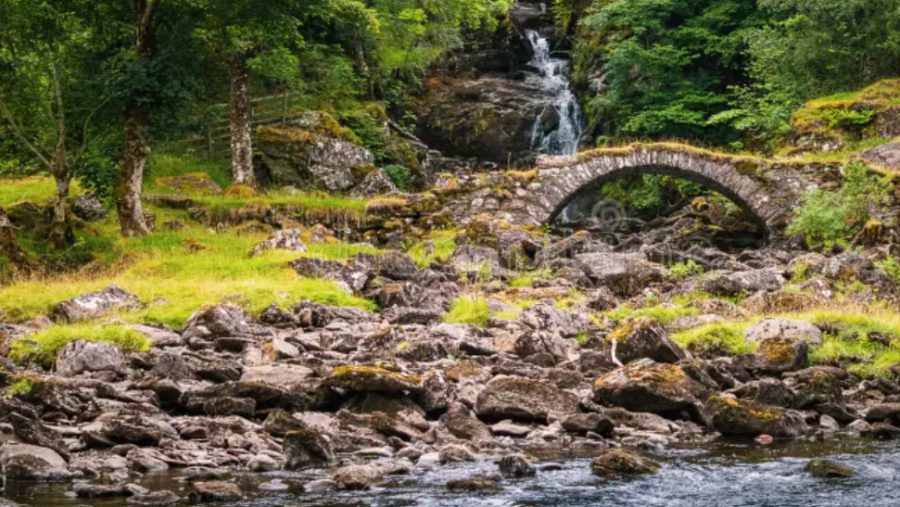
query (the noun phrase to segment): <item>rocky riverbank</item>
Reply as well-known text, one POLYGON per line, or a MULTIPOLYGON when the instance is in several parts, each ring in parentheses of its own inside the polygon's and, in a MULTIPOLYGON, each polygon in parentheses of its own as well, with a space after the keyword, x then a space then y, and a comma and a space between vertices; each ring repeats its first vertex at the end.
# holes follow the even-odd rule
MULTIPOLYGON (((771 249, 729 253, 703 246, 674 251, 664 244, 643 243, 633 250, 583 232, 560 240, 486 219, 473 220, 452 256, 422 269, 405 253, 360 254, 346 262, 300 257, 290 264, 300 276, 330 279, 378 303, 379 312, 302 302, 289 309, 273 305, 255 316, 233 302, 201 307, 179 330, 150 324, 129 326, 149 343, 130 352, 110 343, 78 339, 65 344, 54 358, 23 353, 32 335, 52 323, 107 319, 117 311, 148 304, 118 286, 62 302, 50 316, 2 326, 2 363, 0 371, 0 465, 6 485, 63 481, 78 498, 120 497, 135 505, 179 505, 185 502, 237 501, 244 493, 229 474, 302 470, 304 492, 372 489, 389 478, 466 462, 494 461, 498 475, 448 483, 447 488, 466 491, 496 488, 501 480, 540 474, 531 457, 543 453, 595 456, 593 470, 599 478, 658 471, 652 452, 677 444, 704 444, 726 438, 823 441, 846 436, 900 439, 900 386, 890 378, 900 366, 880 363, 882 375, 858 366, 888 360, 900 337, 858 323, 859 308, 891 301, 899 284, 866 256, 855 253, 824 255, 771 249), (149 490, 137 484, 141 476, 180 470, 191 480, 184 491, 149 490), (822 353, 838 339, 871 344, 869 357, 836 357, 822 353), (463 302, 484 306, 484 316, 463 315, 457 315, 463 302), (534 269, 529 285, 521 283, 523 261, 534 269), (816 318, 782 315, 820 309, 816 318), (741 323, 740 332, 726 336, 728 323, 741 323), (688 260, 697 270, 681 272, 688 260)), ((280 233, 265 247, 298 250, 298 238, 280 233)))

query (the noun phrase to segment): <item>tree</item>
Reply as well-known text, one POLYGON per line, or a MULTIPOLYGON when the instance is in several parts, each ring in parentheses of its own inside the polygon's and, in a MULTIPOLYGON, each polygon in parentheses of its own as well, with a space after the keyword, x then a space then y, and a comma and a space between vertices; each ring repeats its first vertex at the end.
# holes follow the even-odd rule
POLYGON ((229 122, 231 142, 233 184, 256 186, 252 162, 252 148, 251 127, 253 119, 253 103, 251 95, 251 84, 254 74, 281 81, 288 81, 298 74, 299 62, 294 53, 300 42, 299 21, 300 7, 308 2, 299 0, 284 0, 276 2, 261 2, 254 0, 198 0, 203 12, 202 22, 195 32, 227 69, 229 80, 229 122))
POLYGON ((0 0, 0 18, 5 20, 4 30, 0 37, 0 121, 4 121, 13 135, 53 177, 57 185, 48 245, 51 250, 62 250, 72 243, 73 235, 66 211, 71 181, 87 155, 91 138, 91 118, 105 101, 84 71, 85 47, 80 40, 91 30, 79 18, 60 8, 62 4, 49 0, 32 1, 14 0, 0 0))
MULTIPOLYGON (((151 151, 147 133, 150 115, 148 105, 142 93, 137 90, 126 99, 125 108, 124 139, 125 146, 121 162, 116 191, 116 203, 122 234, 127 237, 143 235, 150 232, 144 216, 141 199, 144 170, 151 151)), ((134 29, 134 60, 138 66, 149 67, 156 54, 157 38, 155 19, 163 0, 128 0, 133 18, 132 25, 134 29)))
POLYGON ((17 241, 14 228, 8 218, 4 209, 0 206, 0 253, 9 259, 13 267, 27 269, 31 264, 30 260, 17 241))

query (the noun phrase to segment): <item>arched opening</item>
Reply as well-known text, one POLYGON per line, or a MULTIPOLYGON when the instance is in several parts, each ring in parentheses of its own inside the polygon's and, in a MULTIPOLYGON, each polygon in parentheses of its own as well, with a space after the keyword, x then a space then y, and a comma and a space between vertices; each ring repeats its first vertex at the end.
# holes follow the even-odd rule
POLYGON ((748 202, 736 192, 710 177, 677 168, 664 166, 644 166, 626 168, 604 174, 572 193, 558 204, 548 224, 562 233, 587 230, 604 236, 615 244, 642 243, 642 238, 650 242, 666 241, 670 246, 686 248, 693 246, 709 246, 724 250, 740 250, 765 246, 767 239, 767 230, 765 222, 748 202))

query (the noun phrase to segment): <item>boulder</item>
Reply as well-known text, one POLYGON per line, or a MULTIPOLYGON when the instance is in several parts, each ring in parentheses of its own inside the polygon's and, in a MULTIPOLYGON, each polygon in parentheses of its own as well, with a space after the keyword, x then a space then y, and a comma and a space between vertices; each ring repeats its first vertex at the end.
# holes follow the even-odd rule
POLYGON ((764 372, 774 374, 799 370, 808 364, 808 345, 804 342, 786 338, 767 338, 762 341, 756 355, 764 359, 761 368, 747 368, 750 369, 757 369, 764 372))
POLYGON ((696 422, 705 423, 701 409, 701 400, 707 396, 707 388, 690 378, 681 367, 671 364, 657 363, 649 359, 642 359, 619 368, 597 379, 593 386, 593 400, 598 403, 620 407, 637 412, 648 412, 664 415, 677 415, 683 412, 696 422))
POLYGON ((498 483, 499 481, 497 477, 489 476, 477 476, 472 478, 447 481, 446 487, 448 491, 456 493, 495 492, 502 490, 498 483))
POLYGON ((595 433, 601 435, 610 435, 614 427, 614 423, 607 416, 597 413, 580 413, 578 414, 573 414, 563 419, 561 423, 563 428, 567 431, 582 435, 589 433, 595 433))
POLYGON ((223 190, 211 177, 208 173, 201 172, 156 178, 155 182, 158 187, 174 190, 181 193, 204 195, 215 195, 222 194, 223 190))
POLYGON ((846 467, 830 461, 821 459, 813 459, 804 467, 804 471, 808 472, 812 477, 819 478, 848 478, 855 475, 854 471, 846 467))
POLYGON ((590 462, 592 474, 606 480, 617 480, 637 476, 654 474, 661 468, 660 464, 650 459, 623 448, 606 450, 590 462))
POLYGON ((617 344, 617 357, 622 363, 627 363, 637 359, 648 358, 660 363, 676 363, 685 358, 686 354, 681 347, 670 339, 664 329, 653 319, 646 317, 627 321, 607 337, 607 341, 615 340, 617 344))
POLYGON ((84 194, 76 197, 73 206, 73 213, 79 218, 86 221, 91 222, 102 220, 107 216, 108 212, 104 207, 99 198, 93 194, 84 194))
POLYGON ((397 188, 387 173, 382 168, 376 168, 366 174, 362 181, 353 188, 351 195, 355 197, 373 197, 379 195, 389 194, 397 192, 397 188))
POLYGON ((786 437, 790 438, 803 436, 808 428, 802 415, 795 411, 762 404, 747 400, 738 400, 725 396, 712 396, 707 403, 707 408, 712 426, 725 436, 755 437, 762 435, 770 435, 774 437, 786 437))
POLYGON ((335 459, 330 441, 319 432, 307 427, 301 421, 297 420, 297 427, 287 432, 284 437, 283 443, 285 462, 284 466, 285 470, 300 470, 326 467, 332 463, 335 459))
POLYGON ((24 444, 14 443, 8 443, 0 447, 0 471, 7 482, 54 482, 67 481, 73 477, 65 460, 55 451, 47 448, 24 444))
POLYGON ((260 255, 265 251, 274 249, 302 253, 307 252, 307 249, 301 238, 301 231, 297 229, 278 230, 265 241, 258 244, 251 250, 250 254, 251 258, 260 255))
POLYGON ((115 312, 140 309, 142 305, 139 297, 122 289, 115 285, 111 285, 98 292, 85 294, 59 303, 51 312, 52 318, 58 322, 71 323, 101 318, 115 312))
POLYGON ((549 384, 535 380, 503 376, 498 376, 491 380, 478 396, 475 409, 479 417, 490 420, 512 419, 516 420, 545 422, 550 414, 569 414, 577 412, 578 406, 578 397, 571 393, 559 389, 549 384))
POLYGON ((203 503, 237 502, 243 499, 243 494, 239 486, 233 483, 216 481, 208 482, 196 482, 192 485, 194 490, 189 495, 190 502, 194 504, 203 503))
POLYGON ((131 497, 126 500, 126 504, 130 506, 155 507, 173 507, 180 504, 183 500, 175 493, 168 490, 155 491, 142 495, 136 495, 131 497))
POLYGON ((352 465, 343 467, 337 470, 333 473, 332 478, 339 490, 350 490, 352 491, 369 489, 376 484, 382 481, 389 471, 387 468, 374 464, 369 465, 352 465))
POLYGON ((492 442, 493 438, 490 428, 472 415, 470 409, 461 403, 454 403, 447 412, 440 418, 441 422, 447 429, 452 434, 456 437, 466 440, 470 440, 480 443, 492 442))
POLYGON ((57 356, 56 365, 56 373, 63 377, 73 377, 83 373, 104 372, 111 372, 116 374, 123 375, 127 372, 127 362, 124 356, 115 345, 107 343, 91 342, 80 340, 66 344, 57 356))
POLYGON ((866 151, 860 154, 855 156, 860 158, 873 165, 900 171, 900 142, 891 142, 866 151))
POLYGON ((422 387, 422 378, 415 375, 408 375, 378 367, 346 365, 335 368, 329 377, 325 379, 324 385, 328 387, 344 389, 357 392, 397 393, 408 392, 419 392, 422 387))
POLYGON ((821 275, 829 279, 839 281, 851 281, 861 277, 861 275, 874 269, 874 263, 866 257, 860 254, 852 252, 847 252, 832 257, 826 260, 822 263, 813 267, 813 272, 821 275))
POLYGON ((506 478, 518 478, 531 477, 536 475, 536 470, 529 460, 520 454, 506 455, 500 460, 499 465, 501 475, 506 478))
POLYGON ((290 185, 303 190, 320 190, 332 192, 347 192, 360 182, 354 172, 354 168, 370 166, 374 163, 374 156, 369 151, 354 143, 341 138, 326 136, 323 131, 311 132, 299 127, 290 126, 286 127, 262 127, 258 133, 257 146, 261 154, 260 161, 265 168, 272 183, 283 186, 290 185))
POLYGON ((359 268, 364 267, 378 275, 392 280, 405 281, 414 280, 418 273, 417 266, 410 256, 404 253, 396 251, 390 251, 380 255, 367 254, 363 253, 356 255, 353 260, 353 265, 359 268))
POLYGON ((754 294, 761 291, 775 291, 781 289, 787 282, 779 272, 772 269, 758 269, 756 270, 743 271, 711 277, 702 284, 702 289, 706 292, 721 296, 733 296, 754 294))
POLYGON ((900 423, 900 403, 884 403, 882 404, 874 405, 865 413, 865 420, 870 423, 881 422, 900 423))
POLYGON ((196 338, 205 339, 212 339, 220 337, 246 336, 252 332, 249 325, 250 317, 241 307, 231 303, 224 304, 204 306, 192 315, 184 325, 182 335, 186 339, 196 338))
POLYGON ((630 297, 638 293, 653 283, 661 282, 669 277, 669 273, 663 266, 648 261, 641 256, 633 254, 603 253, 578 254, 575 258, 577 263, 597 287, 606 287, 619 297, 630 297))
POLYGON ((793 391, 780 380, 769 378, 748 382, 728 392, 743 400, 744 399, 766 405, 771 405, 780 407, 789 408, 793 406, 795 398, 793 391))
POLYGON ((460 274, 464 275, 470 279, 482 278, 486 277, 491 278, 507 273, 501 266, 499 254, 495 249, 472 245, 459 245, 451 257, 448 262, 455 267, 460 274))
POLYGON ((337 261, 311 257, 302 257, 290 262, 290 266, 296 271, 299 276, 307 278, 316 278, 332 280, 341 283, 349 290, 353 292, 361 292, 376 275, 365 266, 347 265, 337 261))
POLYGON ((744 338, 749 342, 756 343, 760 343, 769 338, 780 338, 803 341, 812 346, 817 345, 821 345, 824 341, 823 334, 819 328, 807 322, 778 318, 773 319, 766 319, 759 322, 748 327, 744 333, 744 338))

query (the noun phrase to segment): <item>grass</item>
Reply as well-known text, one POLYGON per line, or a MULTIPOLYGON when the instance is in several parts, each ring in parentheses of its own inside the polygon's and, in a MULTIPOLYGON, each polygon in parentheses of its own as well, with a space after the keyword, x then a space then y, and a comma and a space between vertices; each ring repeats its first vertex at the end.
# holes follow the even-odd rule
POLYGON ((609 318, 617 322, 632 318, 647 317, 652 318, 664 326, 668 325, 681 317, 699 315, 700 311, 695 308, 683 306, 669 305, 660 305, 649 308, 641 309, 635 309, 627 305, 622 305, 614 309, 604 313, 609 318))
POLYGON ((533 287, 535 281, 540 280, 548 280, 553 279, 554 275, 553 270, 549 268, 544 268, 544 269, 533 271, 521 272, 517 277, 510 281, 510 287, 515 288, 533 287))
MULTIPOLYGON (((54 179, 50 177, 38 176, 17 179, 0 179, 0 206, 5 207, 18 202, 25 201, 30 201, 36 204, 40 204, 55 197, 56 187, 54 179)), ((72 196, 78 195, 82 192, 76 181, 70 190, 72 196)))
POLYGON ((107 343, 114 344, 122 353, 137 352, 145 352, 149 350, 150 344, 146 336, 125 326, 119 325, 67 325, 65 326, 53 326, 37 334, 13 343, 9 358, 19 364, 34 363, 48 368, 53 366, 59 353, 67 344, 77 341, 83 341, 107 343))
MULTIPOLYGON (((90 274, 77 273, 54 277, 26 279, 0 288, 0 307, 10 319, 23 320, 49 313, 50 309, 63 300, 100 289, 112 283, 136 294, 146 303, 155 302, 143 309, 118 315, 128 322, 164 323, 178 328, 200 305, 219 302, 226 296, 236 299, 251 311, 259 311, 274 302, 284 306, 305 299, 337 306, 355 306, 374 311, 374 303, 348 294, 332 281, 300 278, 287 264, 299 254, 285 251, 269 251, 250 259, 248 253, 252 247, 267 238, 265 234, 239 236, 231 232, 215 233, 200 225, 190 225, 179 232, 160 232, 140 238, 119 238, 115 222, 111 219, 98 225, 97 236, 80 233, 82 241, 91 241, 96 258, 90 274)), ((308 245, 309 255, 342 260, 361 252, 378 252, 369 246, 336 243, 308 245)), ((160 221, 184 217, 181 211, 154 209, 160 221)))
POLYGON ((479 326, 485 326, 491 315, 488 303, 484 297, 475 295, 463 295, 454 300, 449 311, 444 317, 444 322, 456 324, 471 324, 479 326))
POLYGON ((750 324, 749 322, 726 322, 710 324, 671 335, 671 339, 687 350, 715 353, 723 353, 733 355, 751 353, 756 349, 754 344, 747 343, 744 339, 744 332, 750 324))
POLYGON ((231 184, 231 160, 211 160, 191 155, 178 156, 164 153, 153 153, 149 159, 145 176, 145 192, 153 194, 174 194, 179 192, 170 188, 157 186, 155 183, 156 179, 194 173, 205 173, 217 184, 224 189, 231 184))
POLYGON ((413 244, 406 252, 414 261, 420 269, 428 268, 433 262, 445 262, 452 256, 456 249, 456 243, 455 238, 458 232, 454 230, 449 230, 445 231, 433 231, 424 239, 413 244), (433 250, 429 250, 426 244, 430 241, 433 245, 433 250))

